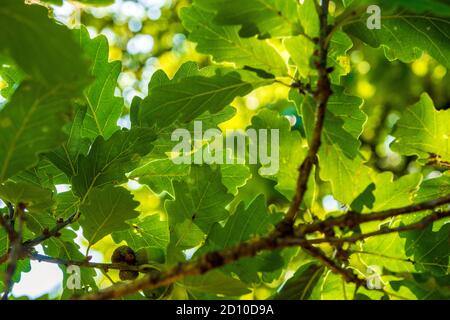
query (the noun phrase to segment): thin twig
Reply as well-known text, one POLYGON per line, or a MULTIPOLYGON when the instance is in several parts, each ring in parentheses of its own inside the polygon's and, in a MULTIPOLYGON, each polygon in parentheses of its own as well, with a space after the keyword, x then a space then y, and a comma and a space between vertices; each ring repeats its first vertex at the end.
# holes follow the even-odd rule
POLYGON ((342 216, 336 217, 331 217, 322 221, 306 225, 302 225, 298 227, 296 232, 298 236, 318 231, 323 232, 334 227, 349 228, 353 228, 363 223, 375 221, 380 221, 401 215, 414 213, 420 211, 431 210, 443 205, 450 203, 450 195, 444 197, 429 201, 419 203, 404 207, 369 213, 363 214, 357 212, 351 211, 342 216))
POLYGON ((23 243, 23 246, 30 248, 34 247, 40 244, 46 240, 52 237, 57 237, 60 235, 60 231, 67 226, 75 221, 78 216, 78 212, 77 212, 73 214, 65 221, 62 220, 58 221, 56 226, 50 230, 44 230, 44 232, 39 236, 31 240, 28 240, 23 243))
POLYGON ((431 214, 419 221, 415 223, 393 228, 385 228, 375 231, 367 233, 346 237, 338 238, 340 237, 330 237, 315 239, 310 239, 306 241, 304 239, 296 237, 287 238, 285 241, 301 245, 305 243, 310 244, 318 244, 327 243, 331 244, 342 243, 354 243, 361 240, 371 237, 384 235, 392 233, 403 232, 423 229, 434 222, 445 218, 450 217, 450 211, 446 211, 442 212, 435 212, 431 214))
POLYGON ((313 246, 309 244, 304 244, 304 242, 301 246, 304 250, 312 256, 321 261, 323 265, 324 265, 333 272, 342 276, 345 281, 350 283, 354 283, 358 286, 365 286, 365 281, 357 277, 350 269, 346 269, 340 266, 333 260, 326 256, 326 254, 319 248, 313 246))
POLYGON ((436 221, 450 216, 450 211, 443 212, 436 212, 424 218, 418 222, 394 228, 385 228, 375 231, 363 234, 342 238, 327 239, 327 242, 334 242, 332 243, 341 242, 354 243, 361 240, 371 237, 389 234, 390 233, 404 232, 408 231, 424 229, 429 225, 436 221))
MULTIPOLYGON (((42 243, 52 237, 56 237, 60 236, 60 231, 76 220, 79 215, 77 211, 76 213, 72 214, 66 221, 61 220, 57 221, 57 225, 50 230, 47 229, 43 231, 43 233, 35 238, 30 240, 28 240, 22 243, 22 250, 25 252, 31 252, 32 248, 42 243)), ((5 218, 0 216, 0 225, 4 225, 8 232, 11 232, 11 225, 7 223, 5 218)), ((2 256, 0 256, 0 264, 2 264, 8 260, 10 253, 9 251, 2 256)), ((13 228, 12 230, 14 232, 15 232, 13 228)))
POLYGON ((37 253, 29 254, 29 258, 36 261, 50 263, 67 266, 73 265, 83 267, 100 269, 106 271, 111 269, 119 270, 136 271, 140 271, 142 268, 139 266, 129 265, 125 263, 103 263, 91 262, 87 260, 82 261, 76 260, 69 260, 43 255, 37 253))

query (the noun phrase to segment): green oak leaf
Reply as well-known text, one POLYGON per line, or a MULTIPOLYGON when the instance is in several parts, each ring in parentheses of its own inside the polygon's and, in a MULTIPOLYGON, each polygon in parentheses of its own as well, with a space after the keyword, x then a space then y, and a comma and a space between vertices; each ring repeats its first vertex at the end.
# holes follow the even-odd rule
POLYGON ((428 272, 440 276, 447 275, 449 269, 450 245, 450 223, 446 223, 437 231, 433 231, 433 226, 431 225, 423 230, 417 230, 405 232, 400 234, 401 239, 406 239, 405 247, 407 255, 413 258, 416 263, 417 270, 421 272, 428 272))
POLYGON ((300 22, 303 28, 305 34, 309 36, 310 38, 314 38, 319 36, 320 26, 319 16, 317 12, 316 7, 315 0, 303 0, 299 1, 298 8, 298 14, 300 22))
POLYGON ((355 285, 352 283, 346 283, 344 279, 339 275, 332 272, 328 270, 329 271, 324 272, 318 281, 311 293, 310 300, 352 300, 355 290, 355 285))
POLYGON ((35 81, 48 87, 61 86, 60 91, 63 89, 73 93, 78 93, 89 81, 88 65, 83 57, 82 51, 74 36, 68 28, 49 19, 47 9, 38 5, 26 5, 23 1, 9 0, 3 0, 0 10, 0 52, 8 52, 20 68, 35 81))
POLYGON ((314 287, 315 287, 324 271, 324 267, 316 264, 317 263, 308 263, 301 266, 289 280, 285 283, 283 285, 280 291, 279 291, 270 299, 279 300, 307 300, 310 296, 314 287))
POLYGON ((421 1, 396 0, 395 0, 394 0, 389 3, 392 5, 400 6, 407 9, 412 10, 415 12, 422 13, 431 12, 439 16, 443 16, 448 17, 450 16, 450 4, 445 0, 430 0, 425 2, 421 1))
POLYGON ((34 214, 35 212, 39 212, 51 209, 54 205, 53 194, 51 190, 40 187, 34 185, 21 182, 20 183, 16 183, 9 181, 3 184, 0 184, 0 198, 5 201, 7 201, 17 206, 21 203, 25 205, 29 213, 34 214))
POLYGON ((203 53, 212 55, 215 61, 220 62, 233 62, 238 68, 249 67, 254 69, 263 70, 273 75, 281 76, 287 74, 287 67, 283 60, 276 50, 266 41, 253 38, 241 38, 238 33, 239 31, 239 26, 221 26, 213 23, 214 12, 204 10, 195 5, 181 10, 181 17, 184 25, 190 32, 189 39, 197 44, 197 51, 203 53))
POLYGON ((211 250, 220 249, 230 247, 248 239, 252 236, 257 235, 265 234, 269 231, 276 216, 273 216, 267 212, 264 196, 260 194, 246 209, 244 203, 240 203, 235 213, 231 215, 224 227, 223 227, 218 223, 215 224, 209 235, 205 245, 211 250))
POLYGON ((418 203, 428 201, 446 196, 450 194, 450 172, 446 172, 441 176, 436 178, 428 179, 424 180, 420 186, 420 187, 414 200, 418 203))
POLYGON ((46 158, 69 177, 77 175, 78 171, 78 158, 81 154, 85 155, 89 149, 90 143, 88 139, 82 137, 83 122, 86 114, 86 109, 82 107, 78 107, 75 112, 74 118, 67 130, 67 140, 58 148, 50 152, 45 154, 46 158))
POLYGON ((118 184, 126 181, 125 173, 132 171, 138 164, 141 157, 150 152, 155 136, 151 130, 147 129, 139 129, 125 130, 115 132, 111 138, 105 141, 103 137, 99 136, 94 142, 86 156, 82 155, 78 158, 78 174, 72 178, 73 190, 79 196, 85 197, 93 187, 101 187, 109 183, 118 184))
POLYGON ((399 8, 408 10, 409 12, 430 14, 432 13, 437 16, 446 17, 450 17, 450 4, 445 0, 412 1, 406 0, 392 0, 388 2, 380 0, 359 0, 355 2, 355 0, 342 0, 345 7, 348 7, 354 3, 358 5, 378 5, 382 10, 382 12, 386 11, 391 13, 392 9, 399 9, 399 8))
POLYGON ((159 129, 170 126, 174 121, 189 122, 206 111, 215 114, 227 106, 233 101, 235 97, 244 96, 253 90, 252 84, 241 79, 241 75, 235 71, 222 72, 219 68, 216 74, 210 77, 202 76, 191 76, 185 77, 178 81, 174 78, 171 82, 163 84, 156 89, 150 91, 148 96, 140 103, 139 114, 139 121, 150 127, 155 127, 159 129))
POLYGON ((41 156, 41 159, 36 166, 26 170, 20 172, 13 177, 8 180, 17 183, 22 182, 49 189, 54 189, 55 185, 68 184, 70 183, 66 175, 49 161, 41 156))
POLYGON ((129 178, 132 179, 138 179, 140 183, 146 184, 156 193, 161 193, 165 191, 174 196, 174 191, 172 185, 172 181, 179 181, 185 178, 189 175, 190 165, 188 164, 175 164, 170 158, 156 159, 146 159, 144 158, 141 165, 130 173, 129 178))
POLYGON ((367 18, 364 16, 349 24, 344 27, 344 31, 358 38, 373 47, 384 47, 386 58, 393 60, 399 59, 404 62, 411 62, 421 56, 423 51, 425 51, 434 58, 446 67, 450 67, 450 44, 448 40, 450 34, 448 33, 450 22, 447 18, 441 18, 424 14, 420 15, 405 13, 400 13, 396 14, 381 16, 381 29, 370 29, 366 27, 366 22, 367 18))
POLYGON ((90 192, 86 202, 80 206, 81 218, 79 222, 83 230, 83 234, 91 246, 112 232, 125 230, 130 226, 125 222, 135 218, 140 214, 135 210, 139 203, 133 200, 133 197, 125 188, 109 185, 102 189, 94 189, 90 192))
POLYGON ((32 167, 38 163, 38 154, 46 152, 60 145, 65 140, 65 136, 61 131, 66 122, 70 119, 70 113, 71 97, 63 90, 59 86, 49 89, 39 84, 32 82, 24 82, 16 91, 10 101, 0 112, 0 181, 3 181, 21 171, 32 167))
POLYGON ((194 295, 199 294, 205 294, 203 293, 211 294, 229 296, 240 296, 249 293, 250 291, 247 286, 242 282, 218 270, 214 270, 202 276, 198 276, 188 277, 178 282, 181 286, 188 290, 190 294, 194 295))
POLYGON ((413 197, 418 190, 423 176, 419 173, 406 175, 401 177, 394 181, 392 172, 385 172, 377 175, 374 179, 375 189, 373 193, 375 200, 371 207, 371 211, 380 211, 397 208, 409 205, 413 202, 413 197))
MULTIPOLYGON (((166 157, 166 155, 172 152, 173 147, 179 143, 179 140, 173 141, 171 137, 174 130, 179 129, 186 129, 190 132, 192 137, 194 137, 194 122, 186 123, 181 123, 177 121, 171 125, 171 126, 158 131, 158 136, 154 143, 154 148, 148 156, 150 159, 157 158, 166 157)), ((222 110, 214 114, 207 111, 194 120, 202 123, 202 131, 204 132, 209 129, 218 129, 220 124, 232 118, 235 114, 236 110, 232 106, 227 106, 222 110)))
POLYGON ((80 40, 80 44, 86 54, 93 62, 91 73, 95 80, 85 91, 84 95, 87 105, 87 110, 82 129, 82 135, 91 139, 95 139, 99 134, 107 139, 110 138, 113 133, 118 130, 117 122, 121 115, 124 103, 122 98, 115 96, 115 90, 117 86, 117 79, 121 71, 121 62, 117 61, 109 62, 108 53, 109 49, 108 42, 105 36, 101 36, 91 39, 86 28, 83 27, 75 33, 80 40))
POLYGON ((238 0, 196 0, 195 3, 200 7, 217 12, 214 22, 223 25, 242 25, 239 35, 243 37, 250 37, 256 35, 262 38, 290 36, 290 35, 297 34, 301 31, 301 26, 298 20, 297 13, 297 6, 298 4, 296 0, 248 0, 244 1, 238 0))
MULTIPOLYGON (((366 239, 363 243, 357 246, 358 253, 352 254, 350 257, 350 264, 363 274, 368 274, 369 266, 376 266, 382 268, 386 268, 392 271, 401 272, 412 272, 416 270, 415 264, 409 261, 405 251, 405 240, 400 237, 398 233, 394 233, 366 239)), ((400 225, 397 221, 395 225, 396 226, 400 225)), ((380 228, 379 223, 376 228, 380 228)))
POLYGON ((448 275, 437 277, 432 275, 428 273, 412 273, 410 274, 402 274, 405 278, 401 280, 390 281, 390 285, 394 290, 398 292, 402 292, 403 287, 408 289, 414 294, 417 299, 422 300, 450 300, 450 290, 448 285, 450 282, 450 276, 448 275))
POLYGON ((55 211, 55 217, 60 218, 67 219, 78 210, 79 202, 80 204, 80 200, 77 196, 76 197, 72 191, 66 191, 68 192, 63 192, 56 194, 55 199, 57 206, 56 210, 55 211))
MULTIPOLYGON (((166 158, 164 159, 152 159, 145 163, 131 172, 129 176, 130 179, 138 179, 140 183, 146 184, 156 193, 166 192, 173 196, 174 192, 172 185, 172 181, 179 181, 185 178, 189 175, 190 168, 190 164, 177 164, 172 161, 172 159, 166 158)), ((222 182, 231 194, 236 194, 239 187, 243 186, 250 177, 251 176, 249 168, 247 166, 238 164, 227 164, 225 163, 220 165, 222 182)))
POLYGON ((286 38, 284 40, 284 45, 290 55, 290 57, 297 67, 297 71, 301 77, 307 79, 311 76, 317 73, 313 66, 312 61, 312 55, 315 49, 315 44, 309 39, 303 35, 298 35, 298 36, 286 38))
POLYGON ((393 135, 396 138, 392 145, 392 150, 398 152, 403 155, 417 155, 423 159, 427 158, 431 154, 437 155, 446 161, 450 161, 450 111, 437 111, 434 107, 433 101, 425 92, 418 103, 411 107, 405 109, 400 119, 397 123, 394 130, 393 135))
POLYGON ((220 165, 221 174, 222 180, 223 185, 227 188, 229 193, 235 195, 238 193, 238 189, 246 184, 246 182, 250 179, 251 175, 250 169, 246 165, 234 164, 225 164, 220 165))
POLYGON ((331 82, 338 85, 341 81, 341 77, 346 75, 350 73, 351 69, 350 64, 350 59, 347 53, 353 47, 353 43, 350 37, 346 33, 342 32, 335 32, 331 38, 330 42, 330 46, 328 52, 328 64, 334 69, 330 76, 331 82))
POLYGON ((208 234, 212 225, 225 219, 229 216, 229 212, 224 207, 231 202, 232 198, 221 181, 221 173, 219 168, 214 168, 207 166, 198 166, 196 165, 191 167, 190 175, 187 180, 181 181, 173 181, 173 185, 175 196, 175 200, 166 201, 166 208, 169 218, 169 223, 171 234, 171 242, 176 244, 181 247, 191 237, 195 235, 208 234))
POLYGON ((135 251, 137 251, 142 248, 160 248, 165 251, 169 241, 169 230, 167 221, 161 221, 158 214, 153 214, 155 215, 148 216, 141 220, 133 221, 127 229, 121 231, 113 232, 112 235, 113 240, 117 243, 124 241, 135 251))

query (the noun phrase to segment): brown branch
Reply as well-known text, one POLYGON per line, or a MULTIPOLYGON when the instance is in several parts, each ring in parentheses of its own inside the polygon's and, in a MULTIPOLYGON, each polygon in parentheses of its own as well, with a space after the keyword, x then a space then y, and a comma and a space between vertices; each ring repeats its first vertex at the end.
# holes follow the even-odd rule
MULTIPOLYGON (((15 232, 15 230, 13 229, 9 219, 6 219, 4 216, 0 215, 0 224, 5 230, 8 236, 8 239, 14 238, 15 232)), ((2 256, 0 256, 0 264, 1 264, 5 263, 8 259, 9 257, 9 253, 7 252, 2 256)))
POLYGON ((450 170, 450 162, 443 160, 442 159, 439 155, 433 154, 431 154, 429 159, 426 164, 432 166, 433 166, 439 169, 450 170))
POLYGON ((5 216, 0 215, 0 224, 5 230, 8 236, 8 238, 14 238, 15 232, 14 228, 12 227, 11 220, 4 217, 5 216))
POLYGON ((1 256, 0 257, 0 265, 4 263, 8 260, 9 256, 9 253, 7 253, 1 256))
POLYGON ((342 238, 332 238, 326 239, 326 242, 331 243, 343 243, 341 242, 353 243, 371 237, 389 234, 392 233, 403 232, 423 229, 434 222, 450 216, 450 211, 446 211, 442 212, 436 212, 430 215, 415 223, 393 228, 385 228, 375 231, 363 234, 342 238))
POLYGON ((342 216, 336 217, 331 217, 323 221, 311 224, 299 226, 296 231, 296 234, 300 237, 306 234, 319 231, 323 232, 334 227, 338 227, 345 228, 343 227, 353 228, 363 223, 375 221, 379 221, 398 216, 427 210, 431 210, 443 205, 450 203, 450 195, 430 201, 427 201, 405 207, 392 209, 364 214, 351 211, 342 216))
MULTIPOLYGON (((15 234, 15 232, 13 224, 14 212, 14 208, 10 202, 6 202, 9 214, 8 218, 6 218, 2 215, 0 215, 0 224, 5 230, 9 239, 10 239, 14 238, 15 234)), ((7 252, 2 256, 0 256, 0 264, 4 263, 8 260, 9 256, 9 252, 7 252)))
POLYGON ((301 246, 306 252, 320 261, 324 265, 333 272, 342 276, 345 281, 350 283, 354 283, 358 286, 365 286, 365 281, 357 277, 352 270, 343 268, 337 264, 334 260, 330 258, 319 248, 313 246, 309 244, 304 244, 304 242, 301 246))
MULTIPOLYGON (((112 286, 104 290, 74 298, 95 300, 102 299, 112 299, 120 297, 145 289, 150 289, 168 285, 186 276, 199 275, 231 263, 245 257, 251 257, 264 250, 271 250, 295 246, 299 246, 309 249, 309 253, 319 259, 329 268, 333 271, 343 275, 340 267, 329 258, 324 258, 324 255, 317 252, 316 248, 310 249, 313 244, 340 242, 355 242, 368 237, 377 236, 389 233, 407 231, 423 228, 435 221, 450 216, 450 211, 444 212, 436 212, 417 223, 396 228, 384 229, 374 232, 358 236, 359 240, 354 237, 339 238, 305 239, 305 238, 292 235, 279 238, 277 232, 273 232, 268 236, 263 238, 250 240, 230 248, 209 253, 195 260, 180 264, 157 277, 153 277, 147 276, 127 284, 120 284, 112 286)), ((344 278, 361 286, 361 279, 353 278, 357 276, 346 274, 344 278)), ((384 216, 376 212, 374 213, 360 216, 373 216, 373 218, 365 218, 364 221, 374 221, 376 217, 384 216)), ((332 224, 339 217, 332 220, 324 220, 332 224)), ((416 209, 418 205, 405 207, 411 209, 416 209)), ((301 226, 296 229, 301 230, 303 234, 305 229, 301 226)), ((392 212, 397 213, 401 209, 393 209, 392 212)), ((443 202, 435 200, 433 203, 441 204, 443 202)), ((427 208, 428 205, 420 204, 427 208)), ((317 222, 314 226, 321 224, 317 222)), ((315 231, 316 227, 311 229, 315 231)))
POLYGON ((314 239, 310 239, 306 240, 302 238, 294 237, 287 238, 283 240, 286 246, 290 246, 296 244, 303 247, 305 245, 322 244, 326 243, 331 244, 354 243, 361 240, 371 237, 384 235, 392 233, 402 232, 423 229, 434 222, 445 218, 450 216, 450 211, 445 211, 443 212, 435 212, 427 216, 421 220, 415 223, 393 228, 385 228, 375 231, 367 233, 346 237, 338 238, 340 237, 329 237, 314 239))
POLYGON ((114 285, 101 291, 80 296, 75 296, 74 299, 89 300, 115 299, 145 289, 151 289, 169 285, 184 277, 196 275, 200 275, 212 270, 234 262, 242 258, 255 256, 259 252, 263 250, 271 250, 288 246, 293 246, 282 242, 282 239, 278 239, 272 236, 263 238, 250 240, 229 248, 219 251, 215 251, 208 253, 197 259, 183 263, 179 263, 178 265, 167 271, 162 273, 158 276, 153 275, 148 275, 142 278, 129 283, 114 285))
POLYGON ((5 274, 4 283, 4 291, 2 299, 7 300, 10 292, 13 286, 13 277, 15 273, 17 266, 17 262, 20 258, 22 253, 22 240, 23 234, 24 212, 25 207, 22 203, 16 206, 16 217, 15 217, 18 221, 18 229, 19 230, 15 231, 11 223, 9 228, 5 227, 8 231, 9 241, 11 245, 11 249, 9 255, 8 263, 5 274))
POLYGON ((60 235, 60 231, 67 226, 72 223, 76 220, 78 216, 78 212, 77 212, 73 214, 66 220, 61 220, 57 221, 57 225, 53 228, 50 230, 44 230, 44 232, 39 236, 31 240, 28 240, 23 243, 23 247, 31 248, 36 246, 40 244, 46 240, 52 237, 57 237, 60 235))
MULTIPOLYGON (((57 237, 60 235, 60 231, 67 226, 75 221, 78 217, 78 211, 70 216, 67 220, 58 220, 56 226, 50 230, 44 230, 42 234, 33 239, 26 241, 22 243, 22 250, 26 253, 30 252, 32 248, 38 245, 52 237, 57 237)), ((7 220, 0 216, 0 225, 6 224, 8 228, 15 232, 11 225, 12 224, 7 223, 7 220)), ((8 252, 0 257, 0 264, 4 263, 9 259, 10 252, 8 252)), ((8 233, 12 231, 7 229, 8 233)))
MULTIPOLYGON (((329 98, 332 94, 331 85, 329 78, 329 71, 327 67, 328 49, 329 46, 326 40, 331 30, 328 25, 328 12, 329 0, 323 0, 322 5, 318 10, 320 11, 319 15, 320 19, 320 34, 318 43, 319 47, 319 61, 315 63, 319 74, 319 78, 317 86, 317 91, 313 94, 317 104, 317 109, 315 117, 315 124, 308 153, 298 170, 299 173, 296 188, 296 193, 283 222, 280 226, 284 228, 293 225, 298 214, 300 205, 303 201, 307 188, 307 184, 321 144, 321 136, 324 124, 327 105, 329 98)), ((289 228, 285 230, 288 232, 289 228)))

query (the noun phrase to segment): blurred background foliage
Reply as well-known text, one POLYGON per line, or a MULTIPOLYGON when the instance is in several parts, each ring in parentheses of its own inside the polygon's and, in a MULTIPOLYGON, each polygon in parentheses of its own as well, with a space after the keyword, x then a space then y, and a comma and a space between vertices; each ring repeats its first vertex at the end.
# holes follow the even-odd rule
MULTIPOLYGON (((101 33, 107 37, 110 46, 109 59, 122 61, 122 71, 117 84, 116 95, 124 97, 125 107, 119 125, 129 127, 129 109, 134 96, 146 97, 147 87, 151 77, 156 70, 162 69, 171 77, 185 61, 195 61, 201 66, 212 64, 210 57, 195 52, 195 44, 187 40, 188 32, 183 28, 179 16, 180 9, 190 4, 190 0, 106 0, 100 3, 115 2, 110 5, 97 7, 87 6, 80 2, 65 0, 51 0, 41 4, 48 6, 57 20, 73 29, 84 24, 92 37, 101 33)), ((348 93, 359 96, 365 100, 363 110, 369 117, 362 138, 364 156, 370 165, 378 171, 392 171, 397 176, 422 170, 416 163, 415 158, 405 158, 393 152, 389 146, 393 139, 390 134, 394 125, 405 108, 417 102, 423 92, 428 92, 438 109, 450 109, 450 74, 447 69, 425 54, 413 63, 407 64, 397 61, 387 61, 382 49, 372 49, 353 38, 354 44, 348 55, 342 58, 340 63, 351 72, 342 79, 348 93)), ((287 100, 289 87, 280 84, 258 89, 246 97, 236 99, 232 105, 237 109, 236 117, 221 125, 222 129, 229 128, 244 128, 249 125, 252 117, 261 108, 266 107, 275 110, 286 116, 296 116, 294 103, 287 100)), ((140 211, 149 214, 159 213, 164 216, 163 201, 167 195, 156 195, 146 186, 130 181, 128 186, 140 203, 140 211)), ((252 170, 253 178, 239 193, 234 204, 247 193, 253 194, 252 189, 265 192, 269 203, 286 204, 287 200, 273 190, 274 182, 259 177, 256 170, 252 170)), ((326 212, 338 211, 340 206, 329 193, 329 187, 324 185, 320 187, 321 198, 320 209, 326 212)), ((94 247, 101 259, 108 260, 116 245, 110 237, 106 237, 94 247)), ((246 298, 264 299, 271 295, 278 283, 268 285, 263 283, 246 298)), ((100 286, 109 286, 111 281, 118 281, 118 275, 111 271, 112 278, 100 280, 100 286)), ((425 167, 424 176, 438 174, 433 167, 425 167)), ((0 79, 0 90, 7 87, 9 81, 5 77, 0 79)), ((297 117, 296 127, 301 131, 301 119, 297 117)), ((6 100, 0 96, 0 104, 6 100)))

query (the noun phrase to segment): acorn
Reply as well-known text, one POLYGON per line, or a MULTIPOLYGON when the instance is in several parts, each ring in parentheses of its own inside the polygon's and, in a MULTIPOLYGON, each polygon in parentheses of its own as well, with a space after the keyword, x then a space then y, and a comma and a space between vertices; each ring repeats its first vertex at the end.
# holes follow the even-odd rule
POLYGON ((129 265, 135 265, 136 263, 136 256, 134 251, 129 247, 125 245, 124 245, 115 249, 112 255, 111 260, 113 263, 126 263, 129 265))
POLYGON ((119 278, 124 281, 129 280, 134 280, 139 276, 139 272, 137 271, 124 270, 120 270, 119 274, 119 278))

